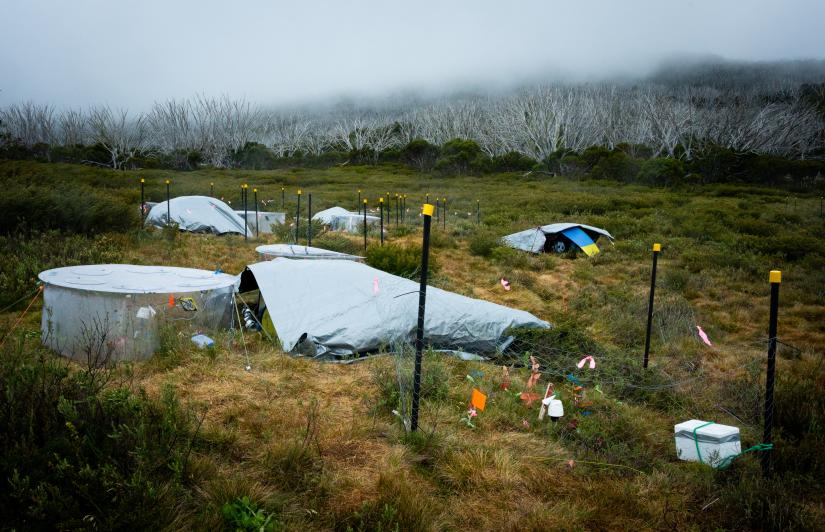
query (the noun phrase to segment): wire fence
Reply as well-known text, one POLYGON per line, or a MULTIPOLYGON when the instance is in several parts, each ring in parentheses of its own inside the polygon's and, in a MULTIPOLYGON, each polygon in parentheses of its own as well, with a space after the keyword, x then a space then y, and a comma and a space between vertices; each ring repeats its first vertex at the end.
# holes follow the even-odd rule
MULTIPOLYGON (((516 397, 527 409, 509 412, 526 417, 529 412, 539 413, 544 398, 554 395, 563 402, 566 417, 573 419, 599 414, 606 399, 615 404, 643 405, 675 420, 706 419, 738 426, 751 437, 757 438, 763 419, 767 339, 725 348, 725 352, 736 352, 735 360, 713 360, 714 349, 708 347, 707 361, 702 357, 653 356, 649 368, 642 368, 642 354, 596 348, 584 351, 559 347, 544 339, 529 340, 517 337, 502 350, 484 357, 463 352, 459 346, 430 350, 424 362, 421 393, 423 427, 445 423, 443 399, 451 392, 444 387, 448 382, 455 385, 456 380, 438 361, 438 357, 451 356, 479 363, 468 366, 465 389, 467 410, 473 417, 481 414, 472 402, 472 388, 493 399, 505 392, 516 397)), ((414 345, 407 343, 392 347, 398 401, 393 410, 408 430, 414 371, 414 345)), ((484 408, 497 408, 495 400, 484 408)), ((455 419, 455 407, 450 410, 455 419)))

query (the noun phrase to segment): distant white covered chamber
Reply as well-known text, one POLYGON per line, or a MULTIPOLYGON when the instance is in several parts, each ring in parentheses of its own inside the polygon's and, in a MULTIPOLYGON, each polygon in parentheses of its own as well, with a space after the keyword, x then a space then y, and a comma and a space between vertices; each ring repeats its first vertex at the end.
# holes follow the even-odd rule
POLYGON ((42 339, 44 344, 63 355, 85 363, 91 358, 101 363, 107 358, 111 360, 132 360, 149 358, 160 346, 160 337, 164 326, 184 326, 194 331, 231 327, 236 277, 225 274, 190 268, 112 264, 65 267, 47 270, 38 275, 45 285, 42 319, 42 339))
POLYGON ((233 233, 250 235, 254 234, 246 224, 244 218, 222 201, 217 199, 205 196, 183 196, 155 204, 148 213, 145 222, 146 226, 166 227, 170 222, 176 224, 180 230, 189 232, 222 234, 233 233))

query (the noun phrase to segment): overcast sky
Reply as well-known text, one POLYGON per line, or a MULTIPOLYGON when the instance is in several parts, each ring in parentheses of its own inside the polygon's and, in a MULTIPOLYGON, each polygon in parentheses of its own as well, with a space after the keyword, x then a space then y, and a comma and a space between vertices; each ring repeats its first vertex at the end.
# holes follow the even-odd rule
POLYGON ((0 105, 27 100, 64 106, 100 103, 141 109, 158 100, 196 95, 229 95, 267 104, 294 103, 341 95, 378 95, 401 90, 424 91, 454 89, 463 85, 500 87, 523 80, 558 75, 607 77, 615 74, 643 73, 673 54, 713 54, 734 60, 771 60, 789 58, 825 58, 825 0, 493 0, 370 0, 218 1, 206 0, 0 0, 0 105))

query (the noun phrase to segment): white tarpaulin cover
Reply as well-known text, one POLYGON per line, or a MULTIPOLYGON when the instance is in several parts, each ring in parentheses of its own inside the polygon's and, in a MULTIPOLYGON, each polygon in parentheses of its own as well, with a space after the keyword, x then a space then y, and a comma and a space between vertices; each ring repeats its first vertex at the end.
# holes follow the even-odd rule
POLYGON ((243 220, 245 213, 247 222, 249 228, 257 231, 262 234, 272 234, 272 225, 283 225, 285 222, 286 214, 282 212, 267 212, 259 211, 256 216, 253 204, 253 209, 245 211, 241 210, 235 210, 236 214, 243 220))
MULTIPOLYGON (((221 234, 230 233, 244 234, 244 219, 225 203, 220 200, 206 196, 182 196, 153 205, 147 216, 144 224, 160 227, 166 226, 169 222, 167 218, 167 202, 171 221, 177 224, 180 230, 192 232, 221 234)), ((251 230, 247 229, 249 235, 254 234, 251 230)))
POLYGON ((532 228, 506 236, 503 239, 506 244, 515 248, 535 253, 542 253, 545 249, 545 244, 549 235, 555 235, 573 228, 579 228, 586 233, 594 242, 600 235, 606 237, 612 241, 615 238, 606 230, 583 224, 569 223, 555 223, 538 227, 532 228))
MULTIPOLYGON (((331 229, 352 232, 358 232, 360 225, 364 223, 364 215, 348 211, 341 207, 333 207, 316 213, 311 219, 321 221, 324 225, 328 225, 331 229)), ((367 214, 366 219, 369 226, 380 222, 380 217, 367 214)))
MULTIPOLYGON (((242 273, 240 291, 260 289, 276 333, 285 351, 296 351, 312 355, 343 356, 414 341, 418 313, 419 283, 378 270, 361 263, 338 260, 302 261, 279 258, 271 261, 252 264, 242 273)), ((507 328, 520 326, 546 328, 551 325, 527 312, 464 296, 428 286, 425 320, 425 343, 429 346, 442 349, 457 349, 478 353, 492 353, 505 339, 501 337, 507 328)))
POLYGON ((64 355, 84 363, 91 346, 101 346, 92 350, 110 353, 113 360, 146 359, 160 347, 160 327, 167 323, 197 329, 227 328, 232 324, 233 300, 237 277, 203 270, 187 268, 109 264, 67 267, 47 270, 38 275, 45 284, 42 318, 42 339, 44 344, 64 355))
POLYGON ((295 244, 274 244, 270 245, 263 245, 256 247, 256 251, 263 256, 264 259, 269 260, 280 257, 299 259, 320 259, 343 260, 353 260, 358 261, 363 260, 363 257, 333 251, 314 247, 295 244))

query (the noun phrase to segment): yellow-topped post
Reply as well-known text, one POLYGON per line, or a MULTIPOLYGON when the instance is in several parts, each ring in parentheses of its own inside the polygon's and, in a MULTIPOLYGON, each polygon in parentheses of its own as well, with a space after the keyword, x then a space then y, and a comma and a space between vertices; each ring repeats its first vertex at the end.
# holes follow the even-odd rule
MULTIPOLYGON (((768 344, 765 401, 764 414, 764 426, 762 444, 772 446, 773 408, 777 342, 778 320, 779 290, 782 276, 780 270, 773 270, 769 272, 770 294, 768 344)), ((770 476, 772 467, 772 447, 762 451, 761 462, 763 475, 770 476)))
POLYGON ((170 193, 170 183, 171 183, 169 179, 166 179, 165 182, 166 186, 167 206, 167 225, 171 224, 170 193))
POLYGON ((259 216, 258 207, 257 188, 253 188, 253 196, 255 207, 256 232, 256 237, 259 237, 259 216))
POLYGON ((422 356, 424 344, 424 331, 428 266, 428 261, 431 225, 434 206, 426 202, 422 207, 422 212, 424 221, 423 234, 422 256, 420 274, 419 303, 415 345, 416 352, 415 357, 413 391, 411 414, 411 430, 416 431, 418 427, 418 416, 420 396, 422 356))
POLYGON ((367 235, 368 231, 367 222, 367 203, 368 201, 365 197, 363 200, 363 225, 364 247, 365 252, 367 248, 367 235))
POLYGON ((302 193, 301 189, 298 189, 297 192, 296 212, 295 233, 294 243, 297 244, 298 240, 300 221, 300 202, 302 193))
POLYGON ((444 197, 442 203, 443 215, 442 217, 443 227, 446 231, 447 215, 447 199, 448 198, 444 197))
POLYGON ((241 185, 242 191, 242 201, 244 213, 244 237, 246 241, 248 238, 248 185, 245 183, 241 185))
POLYGON ((653 252, 653 259, 651 277, 651 283, 649 295, 648 315, 643 363, 644 368, 648 367, 653 314, 654 298, 658 256, 661 251, 661 243, 654 243, 652 248, 653 252))
POLYGON ((141 228, 144 222, 145 216, 145 194, 144 196, 145 179, 141 177, 140 182, 140 200, 141 222, 141 228))
POLYGON ((380 243, 383 247, 384 239, 384 197, 380 195, 379 199, 379 203, 380 225, 380 243))

